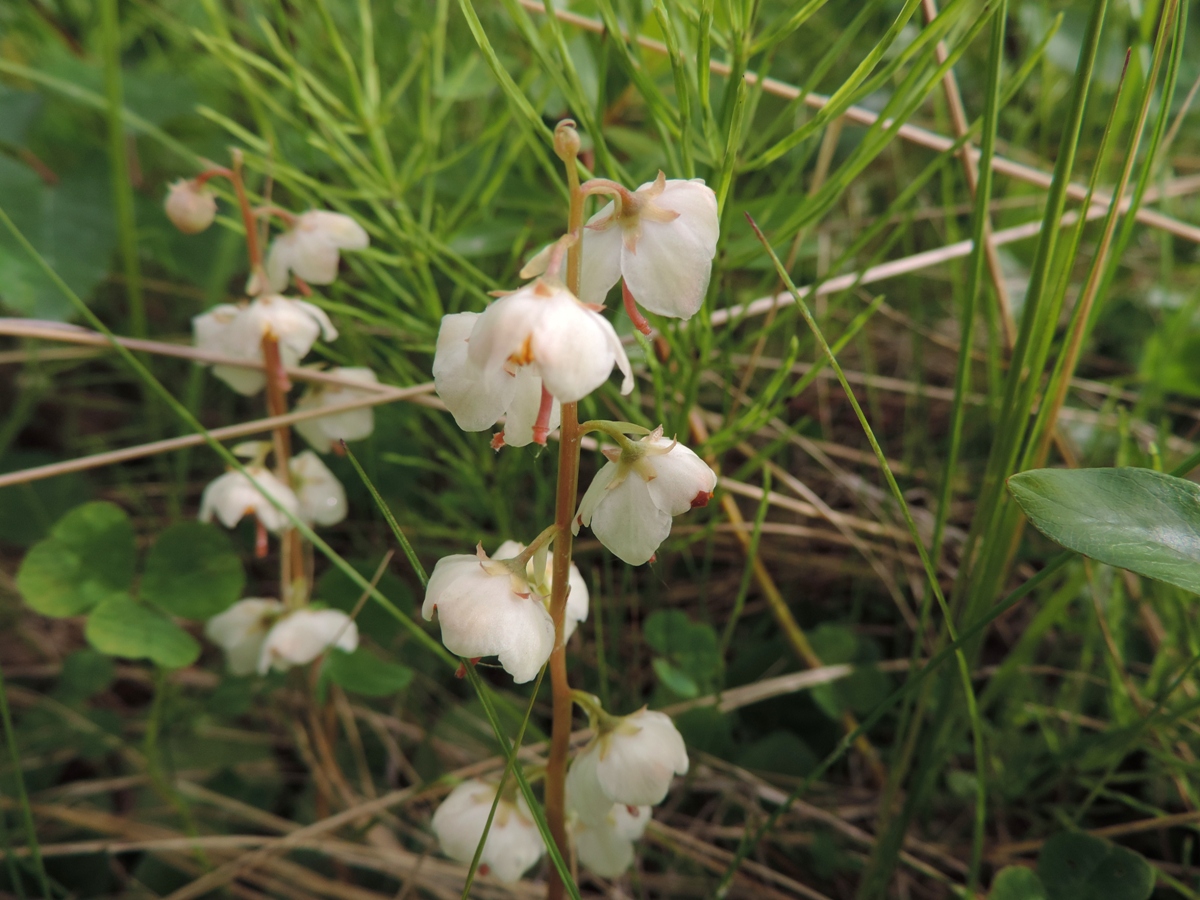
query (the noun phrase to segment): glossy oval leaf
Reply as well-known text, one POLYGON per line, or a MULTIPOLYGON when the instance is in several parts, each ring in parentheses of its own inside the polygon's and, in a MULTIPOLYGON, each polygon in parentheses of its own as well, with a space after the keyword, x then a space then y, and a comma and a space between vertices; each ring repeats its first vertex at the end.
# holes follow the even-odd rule
POLYGON ((160 612, 124 596, 109 599, 97 606, 88 617, 85 632, 88 641, 94 648, 107 655, 131 659, 148 659, 166 668, 180 668, 191 664, 199 657, 200 645, 193 637, 160 612))
POLYGON ((1053 541, 1096 560, 1200 593, 1200 484, 1140 467, 1066 470, 1054 469, 1033 470, 1012 476, 1007 485, 1032 524, 1053 541))
POLYGON ((148 556, 141 585, 141 599, 172 615, 204 621, 225 610, 240 598, 245 582, 244 568, 227 535, 213 525, 194 521, 176 523, 166 529, 154 544, 148 556))
POLYGON ((126 595, 132 583, 136 551, 132 525, 123 510, 108 502, 92 502, 76 507, 56 523, 46 539, 35 544, 26 555, 18 571, 17 585, 26 603, 37 612, 52 616, 68 616, 80 614, 112 597, 126 595))
POLYGON ((369 696, 388 696, 406 688, 412 680, 413 672, 407 667, 381 659, 363 648, 350 653, 335 648, 328 654, 322 670, 322 679, 328 679, 349 691, 369 696))
POLYGON ((1152 867, 1137 853, 1099 838, 1081 833, 1068 832, 1056 835, 1047 842, 1039 855, 1038 874, 1045 887, 1047 900, 1148 900, 1153 890, 1155 877, 1152 867))
POLYGON ((1031 870, 1018 866, 1010 866, 1001 870, 993 881, 988 900, 1047 900, 1045 889, 1036 873, 1031 870))

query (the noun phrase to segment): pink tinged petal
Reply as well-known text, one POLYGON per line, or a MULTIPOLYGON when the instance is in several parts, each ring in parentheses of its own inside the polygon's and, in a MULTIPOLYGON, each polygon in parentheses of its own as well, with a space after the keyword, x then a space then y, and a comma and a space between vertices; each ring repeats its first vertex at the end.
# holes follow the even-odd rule
POLYGON ((689 762, 683 740, 670 718, 662 713, 644 710, 627 717, 615 731, 601 739, 602 746, 596 772, 601 788, 614 802, 635 806, 656 805, 664 800, 675 774, 686 774, 689 762))
POLYGON ((466 312, 444 316, 439 332, 433 365, 433 373, 436 391, 452 413, 458 426, 465 431, 480 431, 489 428, 501 417, 512 402, 517 388, 516 379, 502 370, 487 373, 469 359, 469 339, 477 322, 481 318, 480 314, 466 312))
POLYGON ((667 182, 664 192, 652 202, 661 209, 679 212, 679 217, 664 223, 643 216, 636 254, 624 250, 620 267, 626 283, 639 304, 647 310, 669 317, 690 318, 702 304, 708 284, 719 231, 715 196, 709 188, 698 182, 674 180, 667 182))
POLYGON ((590 304, 603 304, 608 293, 621 277, 622 229, 615 221, 604 227, 594 227, 612 215, 614 204, 610 202, 589 220, 583 231, 583 242, 580 289, 580 301, 590 304))
POLYGON ((630 565, 640 565, 649 561, 670 532, 671 516, 657 507, 652 500, 646 483, 635 473, 631 473, 620 485, 607 491, 604 497, 600 499, 591 515, 590 527, 595 535, 608 550, 630 565))
MULTIPOLYGON (((649 492, 655 504, 661 509, 673 516, 687 512, 695 507, 698 494, 710 495, 715 488, 717 479, 712 469, 690 449, 680 444, 676 444, 668 453, 661 455, 648 455, 644 459, 655 472, 656 477, 648 483, 649 492)), ((661 438, 658 443, 662 446, 669 446, 671 442, 661 438)))
MULTIPOLYGON (((542 380, 528 368, 521 368, 515 377, 506 375, 501 376, 512 380, 515 384, 515 390, 512 398, 507 407, 505 424, 503 432, 504 444, 513 447, 524 447, 533 441, 533 427, 537 418, 542 398, 542 380)), ((555 400, 550 411, 549 428, 553 430, 559 426, 561 419, 561 404, 555 400)))
POLYGON ((616 476, 618 469, 615 463, 610 462, 599 470, 584 495, 572 524, 573 533, 577 535, 581 526, 590 526, 594 514, 597 507, 606 495, 608 487, 616 476))

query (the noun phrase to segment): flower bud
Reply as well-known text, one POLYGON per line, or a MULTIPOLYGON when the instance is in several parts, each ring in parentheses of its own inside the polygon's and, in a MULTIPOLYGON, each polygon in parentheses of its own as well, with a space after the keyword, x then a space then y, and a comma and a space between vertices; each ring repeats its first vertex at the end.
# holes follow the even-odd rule
MULTIPOLYGON (((479 872, 483 876, 491 875, 503 882, 514 883, 542 857, 545 846, 523 797, 518 796, 514 802, 501 797, 481 854, 479 872)), ((498 787, 472 778, 457 786, 446 798, 434 813, 431 824, 443 852, 451 858, 464 864, 470 864, 485 828, 498 787)))
POLYGON ((206 230, 214 220, 216 212, 216 200, 212 193, 197 185, 194 180, 182 179, 173 183, 164 202, 165 212, 172 223, 184 234, 194 234, 206 230))
POLYGON ((581 145, 580 137, 575 127, 575 122, 570 119, 563 119, 557 125, 554 132, 554 147, 557 157, 566 162, 573 162, 578 155, 581 145))

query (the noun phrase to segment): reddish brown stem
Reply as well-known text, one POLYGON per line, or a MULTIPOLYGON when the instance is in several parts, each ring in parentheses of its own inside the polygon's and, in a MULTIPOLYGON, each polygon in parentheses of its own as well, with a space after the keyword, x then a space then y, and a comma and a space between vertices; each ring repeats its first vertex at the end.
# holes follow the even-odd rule
POLYGON ((261 265, 262 259, 258 238, 257 221, 247 195, 242 175, 242 169, 243 157, 241 151, 235 149, 233 153, 234 165, 229 175, 230 180, 234 188, 244 226, 247 249, 252 274, 257 272, 261 265))
POLYGON ((650 324, 641 313, 637 306, 634 298, 624 280, 622 280, 622 295, 625 310, 635 328, 643 334, 648 336, 651 332, 651 328, 650 324))

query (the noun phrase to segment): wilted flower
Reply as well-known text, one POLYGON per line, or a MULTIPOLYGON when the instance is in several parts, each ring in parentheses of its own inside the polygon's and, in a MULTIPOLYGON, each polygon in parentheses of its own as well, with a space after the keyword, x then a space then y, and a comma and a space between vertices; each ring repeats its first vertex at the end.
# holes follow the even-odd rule
POLYGON ((291 489, 262 465, 249 465, 245 469, 261 487, 262 491, 245 475, 238 471, 231 470, 220 476, 206 486, 202 495, 199 519, 205 522, 211 521, 214 515, 227 528, 234 528, 244 515, 253 514, 267 530, 276 533, 283 531, 291 526, 289 518, 269 501, 266 495, 270 495, 285 509, 294 515, 299 515, 300 507, 296 496, 291 489))
MULTIPOLYGON (((631 866, 634 856, 634 842, 642 837, 651 816, 650 806, 628 806, 621 804, 613 804, 608 813, 600 822, 589 822, 578 819, 572 824, 576 850, 580 863, 597 875, 607 878, 617 878, 631 866)), ((570 809, 570 796, 568 792, 568 809, 570 809)))
POLYGON ((578 814, 583 821, 600 822, 609 812, 608 804, 613 803, 637 807, 657 805, 665 798, 674 776, 686 774, 689 767, 688 755, 681 735, 667 715, 644 708, 633 714, 615 719, 608 727, 602 727, 597 738, 576 756, 568 775, 578 814))
POLYGON ((554 627, 543 598, 532 589, 523 572, 514 571, 508 560, 490 559, 480 547, 476 555, 458 554, 439 559, 430 577, 422 609, 423 618, 430 621, 437 610, 444 645, 454 654, 471 659, 494 655, 519 684, 533 679, 549 657, 554 645, 554 627))
POLYGON ((204 630, 206 636, 225 651, 228 668, 231 673, 239 676, 251 674, 257 669, 263 643, 273 623, 284 610, 284 605, 276 599, 248 598, 236 603, 228 609, 209 620, 204 630))
POLYGON ((266 267, 271 286, 277 292, 286 288, 290 271, 308 284, 331 284, 337 276, 340 250, 363 250, 369 245, 369 238, 365 230, 350 216, 326 211, 312 210, 297 216, 292 227, 274 239, 267 256, 266 267))
POLYGON ((312 450, 305 450, 291 459, 289 466, 295 493, 298 500, 300 518, 307 523, 328 526, 342 521, 348 513, 348 505, 344 487, 319 457, 312 450))
POLYGON ((656 179, 631 192, 617 184, 603 180, 588 182, 592 193, 611 193, 615 199, 589 220, 584 230, 580 298, 587 303, 603 303, 606 294, 621 278, 637 303, 650 311, 669 317, 688 319, 700 308, 708 285, 719 232, 718 208, 714 192, 700 180, 667 180, 661 171, 656 179))
POLYGON ((213 194, 191 179, 182 179, 173 183, 164 202, 164 209, 170 221, 184 234, 194 234, 206 230, 214 221, 217 205, 213 194))
MULTIPOLYGON (((368 437, 374 429, 374 413, 370 406, 298 422, 293 427, 319 453, 327 453, 340 441, 356 441, 368 437)), ((370 392, 339 384, 315 382, 310 384, 306 391, 294 406, 294 411, 317 409, 343 404, 369 396, 370 392)), ((378 384, 377 375, 366 367, 338 367, 329 370, 329 374, 365 384, 378 384)))
MULTIPOLYGON (((565 611, 564 630, 564 641, 569 640, 579 623, 586 620, 589 610, 589 594, 586 582, 576 565, 572 562, 569 572, 569 592, 565 611)), ((536 554, 527 565, 528 580, 545 599, 545 604, 549 610, 549 600, 553 583, 552 558, 546 555, 540 576, 535 569, 539 558, 536 554)), ((526 545, 510 540, 501 544, 492 556, 498 559, 514 558, 524 550, 526 545)))
POLYGON ((278 671, 310 663, 331 646, 352 653, 358 646, 358 628, 346 613, 335 609, 302 609, 296 610, 277 620, 264 638, 257 665, 258 674, 265 674, 272 668, 278 671))
MULTIPOLYGON (((258 297, 245 306, 222 304, 193 319, 195 346, 204 351, 254 362, 263 362, 262 340, 268 336, 277 340, 281 365, 294 368, 309 351, 319 336, 328 341, 336 340, 338 333, 324 311, 311 303, 275 295, 258 297)), ((237 392, 248 396, 259 392, 266 384, 263 370, 215 364, 213 372, 237 392)))
POLYGON ((622 449, 610 448, 603 451, 610 461, 600 469, 583 497, 573 525, 576 534, 581 525, 590 527, 603 545, 628 564, 637 565, 647 562, 670 533, 672 517, 707 504, 716 485, 716 474, 694 452, 675 441, 664 439, 660 429, 622 449))
MULTIPOLYGON (((502 797, 499 802, 481 854, 479 872, 483 875, 492 875, 503 882, 514 883, 542 857, 545 846, 523 797, 518 796, 514 802, 502 797)), ((459 862, 469 864, 473 859, 497 793, 497 786, 473 779, 456 786, 434 813, 431 824, 444 854, 459 862)))

